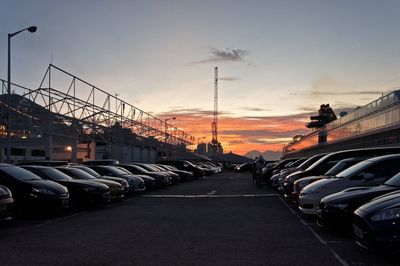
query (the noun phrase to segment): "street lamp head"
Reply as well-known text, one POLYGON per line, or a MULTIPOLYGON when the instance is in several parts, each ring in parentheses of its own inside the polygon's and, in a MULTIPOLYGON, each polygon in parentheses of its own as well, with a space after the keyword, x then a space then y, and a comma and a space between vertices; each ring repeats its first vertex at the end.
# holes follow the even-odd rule
POLYGON ((32 26, 28 28, 28 31, 32 33, 36 32, 37 31, 37 27, 36 26, 32 26))

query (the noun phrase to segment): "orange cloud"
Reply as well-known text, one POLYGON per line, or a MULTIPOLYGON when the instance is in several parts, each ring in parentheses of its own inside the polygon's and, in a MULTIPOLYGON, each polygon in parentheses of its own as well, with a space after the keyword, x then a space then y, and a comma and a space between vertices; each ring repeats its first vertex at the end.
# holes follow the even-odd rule
MULTIPOLYGON (((218 123, 218 141, 221 142, 225 152, 231 151, 238 154, 244 154, 251 150, 267 151, 265 150, 281 151, 284 145, 288 143, 294 135, 304 134, 310 131, 303 126, 309 119, 309 114, 303 113, 288 116, 252 117, 248 116, 242 117, 233 117, 226 114, 219 116, 218 123)), ((171 123, 195 137, 195 142, 210 142, 212 138, 211 125, 213 118, 212 112, 198 109, 177 109, 172 112, 159 114, 158 117, 162 119, 173 116, 177 118, 171 123)))

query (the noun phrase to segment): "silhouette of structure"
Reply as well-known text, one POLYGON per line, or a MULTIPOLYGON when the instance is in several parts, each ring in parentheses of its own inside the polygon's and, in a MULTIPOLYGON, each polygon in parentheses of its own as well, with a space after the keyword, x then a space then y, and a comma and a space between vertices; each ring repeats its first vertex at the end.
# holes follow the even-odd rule
MULTIPOLYGON (((12 111, 12 154, 16 160, 29 159, 36 157, 51 159, 60 158, 61 153, 73 162, 88 159, 96 159, 113 158, 123 161, 154 161, 160 157, 169 157, 178 149, 186 150, 187 146, 194 145, 194 137, 156 117, 101 89, 55 66, 50 63, 38 89, 33 90, 13 84, 13 94, 7 96, 7 86, 5 80, 0 80, 2 93, 0 97, 0 111, 3 115, 0 121, 0 144, 4 147, 5 139, 6 111, 9 107, 12 111), (24 146, 28 147, 22 152, 24 146)), ((4 161, 4 149, 0 151, 0 161, 4 161)))
POLYGON ((398 134, 400 127, 400 90, 396 90, 375 100, 365 106, 359 107, 348 113, 343 113, 339 118, 327 123, 323 122, 336 118, 328 105, 321 105, 320 113, 313 122, 308 123, 309 127, 315 126, 316 130, 305 136, 297 136, 289 144, 284 147, 284 154, 283 158, 311 156, 319 153, 332 152, 347 149, 374 147, 383 146, 396 146, 400 145, 400 135, 398 134))

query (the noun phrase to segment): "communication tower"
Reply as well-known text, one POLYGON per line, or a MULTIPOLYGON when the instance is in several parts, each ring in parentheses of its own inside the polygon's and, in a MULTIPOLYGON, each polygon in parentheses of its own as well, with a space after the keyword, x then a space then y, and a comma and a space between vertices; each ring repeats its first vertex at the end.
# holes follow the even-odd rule
POLYGON ((214 145, 218 145, 218 67, 215 67, 214 70, 214 109, 212 127, 212 144, 214 145))

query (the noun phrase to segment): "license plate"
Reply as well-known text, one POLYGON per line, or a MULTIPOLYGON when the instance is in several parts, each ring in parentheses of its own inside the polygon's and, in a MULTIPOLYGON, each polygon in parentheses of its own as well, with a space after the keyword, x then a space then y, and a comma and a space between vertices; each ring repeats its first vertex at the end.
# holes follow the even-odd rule
POLYGON ((364 236, 362 229, 357 226, 353 224, 353 230, 356 236, 360 238, 363 238, 364 236))

